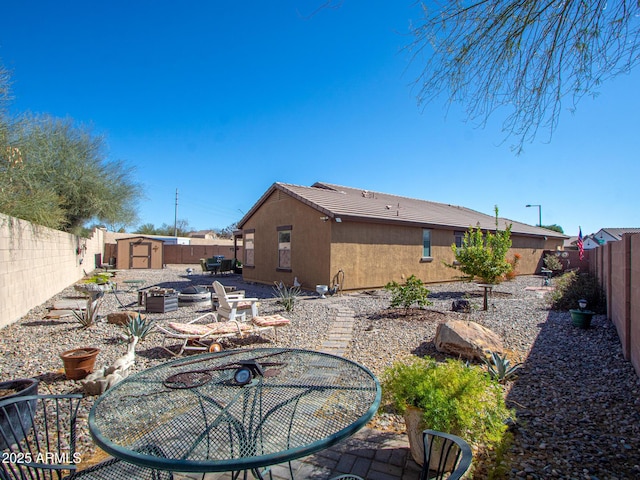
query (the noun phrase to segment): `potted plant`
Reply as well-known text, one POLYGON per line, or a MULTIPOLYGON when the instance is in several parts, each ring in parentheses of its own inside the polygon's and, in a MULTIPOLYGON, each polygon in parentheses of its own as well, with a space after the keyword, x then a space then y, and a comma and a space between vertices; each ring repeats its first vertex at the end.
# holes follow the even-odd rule
MULTIPOLYGON (((22 378, 3 382, 0 382, 0 401, 7 400, 15 397, 22 396, 37 395, 39 380, 32 378, 22 378)), ((19 407, 7 410, 6 414, 0 410, 0 430, 8 431, 12 428, 16 431, 20 430, 20 425, 30 425, 30 417, 28 409, 19 407)), ((0 437, 0 450, 4 450, 7 446, 3 439, 0 437)))
POLYGON ((78 348, 66 351, 60 354, 60 356, 63 361, 66 378, 74 380, 79 380, 84 378, 88 375, 93 372, 96 359, 96 357, 100 351, 98 348, 92 347, 86 347, 84 348, 78 348))
MULTIPOLYGON (((438 362, 433 358, 425 357, 406 362, 398 362, 385 370, 382 377, 383 396, 400 413, 404 415, 412 455, 417 464, 423 465, 424 451, 422 432, 426 428, 459 435, 476 448, 481 447, 490 450, 500 444, 507 429, 506 421, 514 416, 514 412, 505 407, 504 394, 500 385, 489 377, 481 367, 468 365, 459 360, 448 359, 444 362, 438 362)), ((437 462, 439 455, 432 455, 432 461, 437 462)))
POLYGON ((579 309, 569 309, 572 320, 573 325, 581 328, 586 329, 590 328, 592 318, 595 312, 586 309, 587 301, 583 299, 578 300, 579 309))

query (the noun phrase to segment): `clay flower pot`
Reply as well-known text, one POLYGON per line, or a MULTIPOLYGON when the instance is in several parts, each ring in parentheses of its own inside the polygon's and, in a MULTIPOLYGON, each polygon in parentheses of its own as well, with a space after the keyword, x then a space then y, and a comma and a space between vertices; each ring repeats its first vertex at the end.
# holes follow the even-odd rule
POLYGON ((91 373, 92 373, 94 368, 96 357, 100 351, 98 348, 91 347, 68 350, 60 354, 60 356, 63 361, 65 370, 65 374, 68 379, 75 380, 79 380, 84 378, 91 373))

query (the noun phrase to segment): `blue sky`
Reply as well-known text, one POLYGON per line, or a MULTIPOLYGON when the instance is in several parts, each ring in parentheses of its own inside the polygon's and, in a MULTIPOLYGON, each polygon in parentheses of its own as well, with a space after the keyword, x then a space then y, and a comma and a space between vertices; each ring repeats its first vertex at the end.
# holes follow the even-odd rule
POLYGON ((444 101, 419 108, 411 85, 420 69, 403 49, 410 41, 409 25, 420 18, 420 9, 412 1, 345 1, 338 9, 326 9, 311 15, 324 1, 233 2, 215 1, 56 2, 24 0, 3 5, 4 26, 0 30, 0 62, 12 72, 14 112, 44 112, 88 124, 107 138, 108 158, 124 160, 136 168, 136 178, 144 187, 146 198, 140 205, 140 223, 173 224, 176 188, 179 192, 178 216, 195 229, 227 226, 242 217, 274 181, 305 185, 321 181, 469 207, 490 215, 498 204, 501 216, 533 225, 538 222, 538 208, 525 208, 526 204, 542 204, 542 223, 562 225, 568 235, 576 235, 580 224, 585 235, 604 227, 640 227, 637 191, 640 174, 640 137, 638 127, 640 71, 603 84, 597 99, 584 98, 575 114, 565 111, 550 141, 543 133, 517 157, 500 129, 502 118, 495 117, 482 129, 467 121, 461 107, 445 108, 444 101))

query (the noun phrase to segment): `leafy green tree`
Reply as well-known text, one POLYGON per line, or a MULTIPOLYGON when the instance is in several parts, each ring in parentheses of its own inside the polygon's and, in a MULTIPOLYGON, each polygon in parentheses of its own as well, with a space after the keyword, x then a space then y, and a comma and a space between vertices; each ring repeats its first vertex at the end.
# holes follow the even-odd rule
POLYGON ((524 142, 533 140, 540 127, 549 130, 549 137, 557 125, 561 108, 568 104, 572 110, 583 96, 597 94, 597 88, 604 81, 621 73, 627 73, 639 63, 640 3, 636 0, 567 0, 562 2, 534 0, 453 0, 445 2, 429 2, 423 6, 424 19, 413 27, 414 40, 410 46, 415 62, 423 62, 423 55, 427 57, 417 83, 419 103, 424 104, 436 99, 446 92, 450 102, 464 102, 469 118, 485 123, 494 112, 507 115, 503 125, 504 132, 518 139, 517 149, 521 149, 524 142))
POLYGON ((498 219, 498 206, 495 207, 496 228, 495 233, 489 232, 483 233, 480 227, 470 227, 464 236, 462 247, 456 247, 455 243, 451 247, 455 255, 456 263, 447 266, 460 270, 471 280, 477 278, 486 283, 494 283, 498 281, 512 269, 512 264, 505 258, 512 244, 511 237, 511 223, 503 230, 499 230, 498 219))
POLYGON ((145 223, 147 224, 140 225, 133 233, 145 235, 155 235, 157 231, 155 227, 152 223, 145 223))
POLYGON ((552 224, 554 225, 542 225, 541 227, 546 229, 554 231, 559 233, 564 234, 564 231, 562 227, 556 224, 552 224))

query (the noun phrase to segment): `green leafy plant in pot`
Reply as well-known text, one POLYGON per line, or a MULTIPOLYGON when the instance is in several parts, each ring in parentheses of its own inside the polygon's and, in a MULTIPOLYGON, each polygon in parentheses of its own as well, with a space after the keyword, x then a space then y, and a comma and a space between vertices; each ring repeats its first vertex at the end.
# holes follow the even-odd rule
MULTIPOLYGON (((417 464, 423 465, 424 453, 422 439, 422 431, 427 428, 457 435, 468 441, 475 449, 492 450, 502 443, 507 430, 507 420, 515 418, 515 413, 506 407, 503 388, 495 381, 491 379, 481 367, 467 365, 461 361, 450 359, 444 362, 438 362, 431 357, 416 358, 408 362, 398 362, 384 371, 382 378, 383 398, 392 404, 398 412, 404 415, 412 455, 417 464)), ((438 462, 439 458, 436 454, 432 461, 438 462)))

